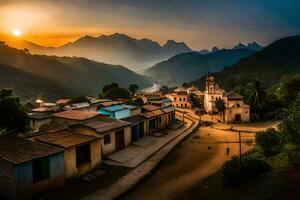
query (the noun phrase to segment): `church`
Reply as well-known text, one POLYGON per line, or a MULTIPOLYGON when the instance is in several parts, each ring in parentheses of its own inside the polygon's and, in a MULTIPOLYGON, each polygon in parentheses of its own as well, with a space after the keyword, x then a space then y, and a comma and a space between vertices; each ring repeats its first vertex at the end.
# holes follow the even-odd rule
POLYGON ((213 76, 209 74, 206 78, 205 82, 204 101, 204 108, 207 114, 208 113, 214 113, 218 112, 216 108, 216 102, 218 99, 222 99, 224 101, 225 105, 225 110, 220 118, 220 120, 225 122, 228 123, 238 123, 249 122, 250 118, 250 106, 244 102, 244 97, 232 91, 227 93, 226 91, 219 87, 218 83, 217 82, 213 76))

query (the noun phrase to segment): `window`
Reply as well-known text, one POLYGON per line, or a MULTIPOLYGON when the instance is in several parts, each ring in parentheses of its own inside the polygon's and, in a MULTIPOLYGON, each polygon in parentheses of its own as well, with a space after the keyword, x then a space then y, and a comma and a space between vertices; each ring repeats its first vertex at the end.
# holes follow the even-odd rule
POLYGON ((82 164, 91 162, 90 149, 90 144, 85 144, 87 145, 84 145, 76 147, 76 165, 78 166, 82 164))
POLYGON ((183 97, 183 101, 186 101, 185 97, 184 99, 183 97))
POLYGON ((109 144, 111 143, 111 139, 110 134, 106 134, 108 135, 104 135, 104 145, 109 144))
POLYGON ((181 107, 183 107, 183 104, 181 104, 181 107))
POLYGON ((240 107, 240 104, 237 104, 237 107, 240 107))
POLYGON ((49 157, 44 157, 46 158, 42 158, 33 160, 32 166, 33 174, 33 181, 34 183, 45 180, 50 178, 50 170, 49 161, 49 157))
POLYGON ((155 128, 155 119, 151 119, 149 122, 149 128, 151 129, 155 128))
POLYGON ((185 107, 187 107, 187 104, 185 104, 185 107))
POLYGON ((176 101, 176 97, 174 97, 174 101, 176 101))
POLYGON ((159 118, 159 124, 161 124, 162 120, 161 115, 159 118))
POLYGON ((248 111, 245 112, 248 113, 248 111))
POLYGON ((179 101, 182 101, 182 98, 179 98, 179 101))
POLYGON ((214 98, 215 97, 211 96, 211 99, 214 100, 214 98))

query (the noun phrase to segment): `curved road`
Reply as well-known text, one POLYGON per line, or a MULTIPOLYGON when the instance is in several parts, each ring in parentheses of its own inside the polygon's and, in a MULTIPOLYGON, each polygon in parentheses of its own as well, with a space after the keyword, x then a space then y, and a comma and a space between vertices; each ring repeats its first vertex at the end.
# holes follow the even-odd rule
MULTIPOLYGON (((144 199, 142 200, 165 199, 176 199, 176 197, 181 196, 188 189, 196 185, 217 171, 225 161, 231 158, 231 156, 239 154, 238 135, 236 132, 232 132, 219 130, 209 127, 199 129, 183 142, 172 152, 168 156, 153 173, 150 177, 140 184, 131 192, 121 198, 122 199, 131 200, 144 199), (230 152, 227 156, 227 148, 230 148, 230 152)), ((253 146, 243 143, 242 146, 242 153, 248 150, 253 146)), ((242 140, 249 139, 249 134, 242 134, 242 140)))

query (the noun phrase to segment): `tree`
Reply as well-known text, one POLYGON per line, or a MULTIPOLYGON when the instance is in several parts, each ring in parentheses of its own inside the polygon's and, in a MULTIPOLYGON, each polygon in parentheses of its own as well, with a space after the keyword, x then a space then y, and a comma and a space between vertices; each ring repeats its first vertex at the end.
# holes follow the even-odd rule
POLYGON ((299 93, 297 97, 295 100, 289 107, 286 113, 286 115, 282 122, 281 126, 281 130, 283 137, 283 141, 284 139, 285 143, 290 143, 294 145, 300 146, 300 96, 299 93))
POLYGON ((277 95, 281 101, 285 103, 285 105, 289 105, 290 103, 294 101, 297 96, 297 92, 298 94, 300 91, 300 76, 299 74, 297 75, 285 77, 282 79, 277 90, 277 95))
POLYGON ((113 88, 106 92, 104 95, 105 98, 114 99, 125 98, 129 98, 130 96, 129 92, 126 89, 117 87, 118 88, 113 88))
POLYGON ((131 93, 132 96, 134 96, 136 92, 139 88, 140 87, 136 84, 130 84, 128 89, 131 93))
POLYGON ((217 98, 215 102, 215 105, 218 112, 222 114, 222 119, 224 122, 225 118, 225 112, 226 106, 224 100, 220 98, 217 98))
POLYGON ((183 88, 188 88, 190 85, 188 83, 184 82, 182 85, 183 88))
POLYGON ((10 89, 1 89, 0 92, 0 134, 11 134, 24 133, 29 130, 29 119, 26 112, 24 107, 20 104, 20 101, 18 97, 14 96, 12 90, 10 89))
POLYGON ((164 85, 162 87, 161 85, 160 91, 161 93, 166 94, 170 91, 169 90, 168 86, 164 85))
POLYGON ((199 108, 200 106, 200 101, 198 97, 197 99, 197 97, 194 93, 190 93, 188 99, 188 100, 191 104, 192 108, 199 108))
POLYGON ((258 80, 255 80, 252 84, 248 85, 248 87, 245 92, 245 93, 248 97, 248 103, 249 103, 251 107, 251 111, 256 114, 261 114, 261 110, 263 106, 264 102, 266 99, 266 92, 262 89, 261 84, 258 80))
POLYGON ((102 92, 105 93, 114 88, 118 88, 119 86, 119 84, 114 82, 113 83, 106 85, 103 87, 102 92))
POLYGON ((72 104, 79 103, 88 102, 90 105, 90 101, 87 97, 83 96, 77 96, 79 97, 75 97, 71 98, 69 102, 68 103, 68 104, 72 104))

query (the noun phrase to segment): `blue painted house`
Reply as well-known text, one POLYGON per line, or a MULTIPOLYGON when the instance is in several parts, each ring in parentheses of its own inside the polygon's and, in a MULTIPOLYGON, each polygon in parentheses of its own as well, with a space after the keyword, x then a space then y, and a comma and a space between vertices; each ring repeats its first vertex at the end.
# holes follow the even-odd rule
POLYGON ((64 157, 63 150, 59 148, 37 142, 30 141, 26 139, 16 136, 0 136, 0 199, 10 198, 11 199, 28 199, 32 198, 37 194, 43 192, 52 188, 59 187, 64 185, 64 157))
POLYGON ((101 108, 99 111, 100 114, 103 115, 107 116, 114 119, 119 119, 126 118, 131 116, 131 110, 128 108, 124 106, 120 105, 113 105, 115 106, 105 107, 101 108))

